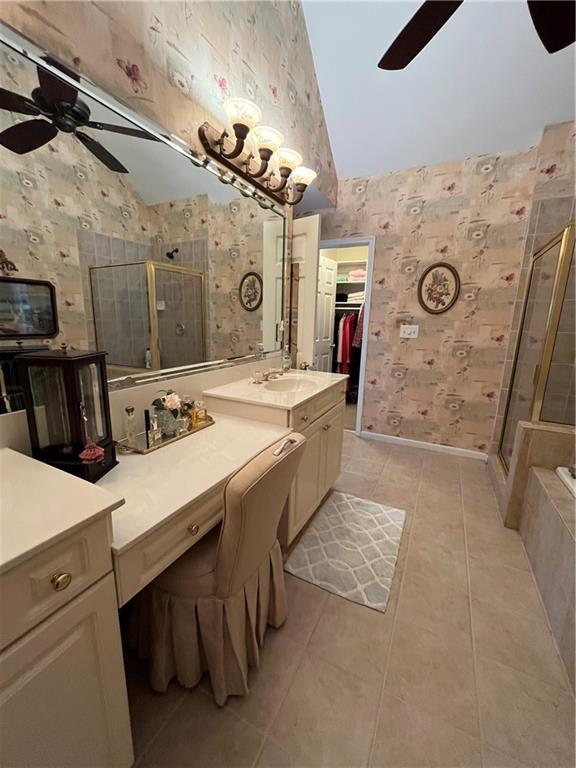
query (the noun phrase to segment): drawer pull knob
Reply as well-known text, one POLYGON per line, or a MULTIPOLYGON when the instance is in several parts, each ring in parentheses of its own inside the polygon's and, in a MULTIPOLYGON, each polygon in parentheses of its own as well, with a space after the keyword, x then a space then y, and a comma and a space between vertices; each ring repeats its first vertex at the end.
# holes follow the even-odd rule
POLYGON ((72 580, 72 574, 65 572, 61 572, 59 573, 55 573, 51 578, 51 582, 52 586, 55 591, 62 591, 66 589, 70 584, 72 580))
POLYGON ((199 525, 197 524, 190 524, 187 528, 188 532, 192 535, 196 535, 199 531, 199 525))
POLYGON ((323 426, 323 430, 326 431, 330 429, 331 428, 331 424, 326 424, 323 426))
POLYGON ((308 421, 309 417, 306 415, 302 415, 301 417, 301 421, 306 422, 308 421))

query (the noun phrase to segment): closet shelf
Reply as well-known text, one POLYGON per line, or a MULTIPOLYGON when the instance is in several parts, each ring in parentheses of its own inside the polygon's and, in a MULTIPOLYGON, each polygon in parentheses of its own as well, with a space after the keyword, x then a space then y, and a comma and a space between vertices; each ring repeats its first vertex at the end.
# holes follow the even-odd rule
POLYGON ((366 280, 351 281, 347 280, 345 281, 341 281, 337 280, 336 283, 337 286, 348 285, 362 285, 362 286, 366 284, 366 280))
POLYGON ((349 302, 336 302, 335 306, 337 310, 338 309, 360 309, 362 305, 363 302, 359 303, 349 302))

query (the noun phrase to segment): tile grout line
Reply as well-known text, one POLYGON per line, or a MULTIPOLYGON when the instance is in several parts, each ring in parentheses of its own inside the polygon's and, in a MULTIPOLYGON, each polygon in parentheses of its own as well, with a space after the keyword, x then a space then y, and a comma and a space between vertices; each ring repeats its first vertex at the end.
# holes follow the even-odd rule
MULTIPOLYGON (((302 652, 299 660, 295 667, 292 677, 284 695, 281 700, 274 716, 267 727, 263 732, 264 738, 253 763, 251 768, 256 768, 257 765, 265 746, 266 740, 270 735, 272 729, 282 709, 283 705, 289 694, 297 674, 303 663, 311 639, 320 621, 329 599, 328 592, 327 597, 315 623, 306 642, 303 646, 302 652)), ((280 744, 281 748, 283 749, 282 745, 280 744)))
POLYGON ((384 669, 376 713, 367 766, 371 766, 372 762, 383 703, 385 688, 393 645, 396 627, 398 611, 405 577, 408 565, 412 535, 412 527, 415 521, 416 511, 421 491, 422 484, 423 464, 421 464, 417 491, 413 509, 413 516, 408 537, 404 567, 401 577, 396 604, 394 610, 394 614, 384 669))
POLYGON ((474 625, 472 601, 472 591, 470 569, 470 557, 468 545, 468 535, 466 521, 461 465, 459 464, 458 469, 463 525, 468 593, 469 616, 472 651, 473 670, 475 694, 477 711, 481 764, 485 766, 484 751, 484 741, 480 703, 479 681, 476 644, 474 630, 474 625))

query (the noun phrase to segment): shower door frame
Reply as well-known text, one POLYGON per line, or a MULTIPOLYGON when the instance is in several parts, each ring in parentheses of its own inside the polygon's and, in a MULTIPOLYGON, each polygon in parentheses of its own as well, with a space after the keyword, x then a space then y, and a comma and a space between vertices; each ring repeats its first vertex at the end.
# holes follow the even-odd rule
MULTIPOLYGON (((208 319, 207 312, 206 277, 204 272, 183 266, 168 264, 151 260, 145 260, 121 263, 89 266, 89 275, 95 270, 132 266, 146 266, 147 297, 148 307, 148 330, 149 334, 152 370, 160 371, 160 344, 156 300, 156 270, 170 271, 201 278, 202 334, 202 350, 205 363, 207 354, 208 319)), ((95 313, 92 300, 92 309, 94 328, 96 328, 95 313)), ((92 282, 90 278, 91 287, 92 282)))
POLYGON ((526 291, 524 296, 522 312, 513 363, 498 450, 499 457, 506 471, 510 469, 502 449, 512 393, 512 387, 516 371, 529 294, 536 262, 552 248, 560 243, 560 252, 556 267, 549 312, 547 317, 540 359, 535 369, 533 380, 533 393, 530 411, 530 422, 541 424, 557 424, 540 420, 542 407, 560 320, 561 312, 568 281, 575 240, 575 232, 574 221, 570 223, 533 254, 530 265, 526 291))

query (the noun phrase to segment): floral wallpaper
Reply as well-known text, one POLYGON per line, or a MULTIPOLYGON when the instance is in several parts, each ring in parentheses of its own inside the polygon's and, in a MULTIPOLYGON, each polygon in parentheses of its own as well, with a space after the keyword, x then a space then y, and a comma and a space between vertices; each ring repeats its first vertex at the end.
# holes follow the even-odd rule
POLYGON ((336 201, 337 183, 330 145, 302 8, 299 1, 262 0, 203 2, 199 0, 186 0, 143 2, 15 2, 3 0, 0 4, 0 19, 79 70, 112 95, 201 150, 197 135, 198 126, 208 118, 213 123, 224 124, 223 101, 230 95, 243 96, 255 101, 262 109, 264 123, 278 128, 285 135, 286 145, 301 151, 306 165, 318 171, 317 187, 332 201, 336 201))
MULTIPOLYGON (((533 254, 569 223, 574 220, 575 200, 575 126, 572 121, 546 126, 538 150, 533 199, 525 244, 512 320, 510 338, 507 349, 491 450, 498 451, 500 444, 500 437, 504 429, 504 417, 509 391, 517 339, 528 282, 528 271, 533 254)), ((524 418, 530 407, 532 399, 532 375, 529 375, 524 392, 519 381, 515 382, 511 406, 516 418, 524 418)), ((512 422, 505 433, 502 450, 507 460, 511 458, 515 433, 512 422)), ((564 396, 570 395, 566 382, 566 366, 555 366, 551 369, 551 374, 564 384, 559 388, 564 396)), ((560 333, 574 332, 574 323, 565 321, 560 333)), ((538 342, 538 334, 528 336, 526 343, 533 348, 538 342)), ((557 421, 568 422, 572 419, 558 412, 555 416, 557 421)), ((573 350, 574 344, 572 339, 569 348, 573 350)))
MULTIPOLYGON (((94 334, 86 265, 80 257, 78 232, 109 235, 127 244, 155 245, 163 258, 169 245, 203 239, 208 244, 209 354, 212 359, 247 354, 255 350, 261 338, 261 311, 247 313, 238 303, 238 285, 243 272, 262 269, 263 222, 277 216, 258 207, 253 200, 241 198, 227 205, 213 203, 204 195, 149 207, 144 204, 125 176, 111 172, 69 136, 59 135, 47 145, 23 156, 0 148, 0 258, 0 274, 50 280, 56 287, 60 326, 57 343, 65 342, 77 348, 90 348, 94 334)), ((11 53, 0 51, 0 85, 27 94, 36 83, 35 71, 28 62, 11 53)), ((0 110, 0 131, 14 123, 10 113, 0 110)))
POLYGON ((537 162, 536 149, 485 156, 340 182, 337 209, 322 212, 322 239, 375 235, 376 244, 369 331, 363 422, 363 430, 486 452, 490 445, 529 217, 537 162), (417 301, 417 283, 423 271, 435 261, 446 261, 458 270, 461 280, 460 298, 448 312, 436 316, 425 312, 417 301), (399 339, 401 323, 418 324, 419 339, 399 339))

